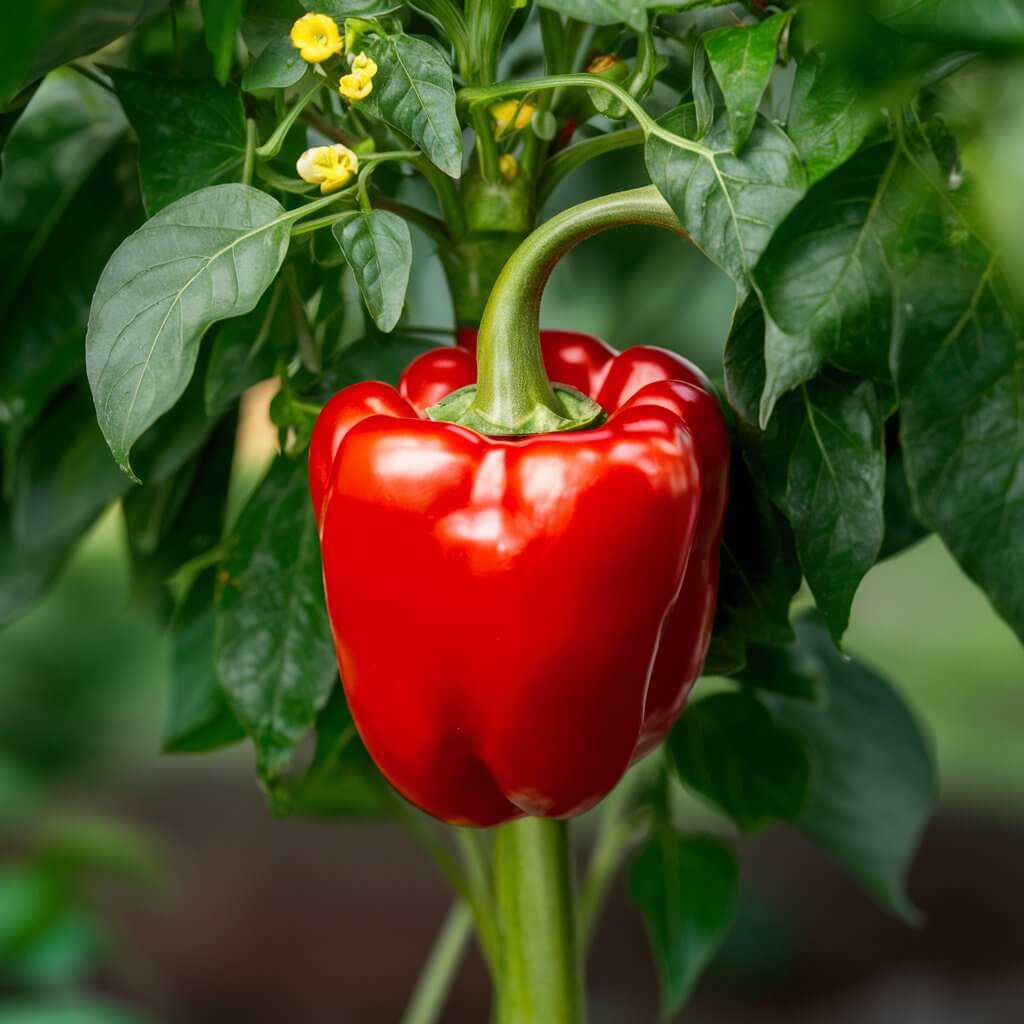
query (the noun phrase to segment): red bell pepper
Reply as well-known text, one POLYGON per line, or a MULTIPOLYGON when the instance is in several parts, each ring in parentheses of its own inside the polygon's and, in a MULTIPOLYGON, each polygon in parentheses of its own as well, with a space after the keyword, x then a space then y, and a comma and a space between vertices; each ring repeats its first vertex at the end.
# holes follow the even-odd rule
POLYGON ((374 381, 352 385, 331 398, 318 419, 310 447, 310 486, 320 530, 327 602, 345 690, 356 727, 381 770, 404 796, 434 816, 455 823, 487 827, 526 814, 555 817, 579 814, 607 795, 631 762, 659 743, 677 716, 702 666, 710 637, 718 583, 718 549, 726 499, 729 447, 723 415, 703 374, 684 359, 661 349, 642 347, 618 353, 584 333, 542 332, 542 353, 548 376, 595 399, 608 415, 604 424, 577 432, 493 439, 456 424, 423 418, 426 408, 476 379, 475 356, 464 347, 431 350, 411 363, 396 389, 374 381))

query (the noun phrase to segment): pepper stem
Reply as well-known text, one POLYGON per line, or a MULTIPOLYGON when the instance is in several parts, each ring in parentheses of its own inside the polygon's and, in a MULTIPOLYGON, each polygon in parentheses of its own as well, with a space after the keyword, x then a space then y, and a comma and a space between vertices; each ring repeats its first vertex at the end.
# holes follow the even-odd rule
POLYGON ((582 955, 576 925, 572 857, 568 822, 527 817, 500 827, 496 832, 494 851, 497 900, 502 931, 495 1024, 583 1024, 585 1017, 582 955))
POLYGON ((562 256, 578 243, 605 230, 639 223, 657 226, 684 233, 672 209, 653 186, 603 196, 561 212, 531 233, 514 252, 496 281, 484 311, 477 342, 478 384, 454 392, 427 411, 432 419, 458 423, 489 435, 520 435, 581 429, 598 423, 604 414, 594 401, 571 388, 551 384, 545 371, 540 344, 539 319, 542 292, 552 271, 562 256))

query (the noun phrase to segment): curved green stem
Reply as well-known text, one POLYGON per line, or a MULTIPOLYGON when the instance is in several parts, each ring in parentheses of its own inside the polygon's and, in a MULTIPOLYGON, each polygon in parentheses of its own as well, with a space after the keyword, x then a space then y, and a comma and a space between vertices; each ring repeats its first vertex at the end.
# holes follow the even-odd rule
POLYGON ((617 84, 599 75, 583 73, 575 73, 498 83, 493 86, 480 88, 463 88, 459 94, 459 99, 472 105, 491 102, 502 97, 520 95, 528 92, 551 90, 572 86, 605 91, 616 97, 635 119, 646 136, 656 136, 682 148, 709 158, 713 155, 705 146, 669 131, 658 124, 629 92, 617 84))
POLYGON ((288 132, 319 89, 326 83, 326 79, 314 75, 306 89, 300 96, 265 143, 255 149, 256 155, 264 159, 273 158, 278 154, 288 132))
POLYGON ((550 158, 543 166, 537 190, 537 203, 539 208, 547 199, 558 185, 568 174, 586 162, 603 154, 643 144, 645 136, 640 127, 609 132, 605 134, 586 139, 568 146, 550 158))
POLYGON ((428 411, 432 418, 461 424, 488 435, 520 435, 580 429, 598 422, 603 412, 591 399, 560 385, 554 389, 546 376, 539 339, 539 313, 543 289, 554 267, 566 252, 583 240, 607 229, 634 224, 656 225, 683 234, 674 212, 653 186, 597 198, 560 213, 533 232, 512 255, 496 281, 483 314, 477 342, 478 384, 456 391, 428 411))
POLYGON ((526 817, 498 828, 495 841, 496 890, 502 931, 502 940, 496 1024, 582 1024, 585 1017, 582 960, 577 938, 573 892, 573 870, 568 822, 526 817))
POLYGON ((434 1024, 441 1019, 444 1003, 472 932, 473 917, 471 911, 462 901, 454 904, 448 913, 434 943, 427 961, 421 973, 406 1010, 401 1019, 401 1024, 434 1024))
POLYGON ((245 123, 246 125, 246 144, 242 175, 242 184, 251 185, 253 175, 255 150, 257 138, 257 134, 255 121, 251 118, 247 118, 245 123))

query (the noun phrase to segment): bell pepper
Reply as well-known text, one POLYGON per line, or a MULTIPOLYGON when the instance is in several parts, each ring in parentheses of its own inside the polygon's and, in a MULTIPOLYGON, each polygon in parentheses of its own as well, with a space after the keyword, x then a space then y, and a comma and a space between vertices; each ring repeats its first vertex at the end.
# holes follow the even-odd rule
POLYGON ((703 663, 709 642, 718 584, 719 544, 727 493, 729 446, 723 415, 704 375, 689 362, 665 350, 643 346, 617 353, 593 336, 548 330, 540 338, 547 377, 596 401, 608 418, 579 432, 496 438, 427 415, 438 402, 477 381, 472 332, 462 332, 459 347, 430 350, 409 364, 396 388, 374 381, 346 387, 328 402, 317 421, 310 448, 310 488, 321 537, 326 598, 345 691, 357 729, 380 770, 407 799, 443 821, 488 827, 526 814, 559 818, 584 812, 610 791, 630 764, 662 739, 680 712, 703 663))

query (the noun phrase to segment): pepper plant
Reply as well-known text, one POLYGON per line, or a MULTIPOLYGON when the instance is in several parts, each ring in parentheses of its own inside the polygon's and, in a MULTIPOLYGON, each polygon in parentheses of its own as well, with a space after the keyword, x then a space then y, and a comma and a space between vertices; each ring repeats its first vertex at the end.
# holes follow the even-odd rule
MULTIPOLYGON (((636 908, 645 916, 667 1016, 676 1013, 728 932, 738 873, 733 840, 776 823, 798 829, 863 883, 876 900, 912 922, 903 880, 937 795, 929 744, 896 689, 841 648, 857 586, 868 570, 934 531, 995 607, 1024 636, 1024 336, 1020 108, 1024 7, 1018 0, 66 0, 0 12, 0 616, 6 622, 52 583, 82 535, 111 505, 119 505, 138 597, 168 624, 172 658, 167 752, 200 752, 248 740, 269 804, 280 814, 388 818, 411 830, 454 888, 455 902, 405 1020, 414 1024, 441 1019, 447 983, 474 933, 495 984, 495 1019, 501 1023, 583 1021, 583 964, 609 886, 624 869, 636 908), (600 397, 614 353, 579 334, 537 336, 543 284, 562 254, 592 234, 633 223, 674 230, 733 280, 736 308, 721 364, 702 367, 716 386, 673 354, 618 357, 633 367, 668 359, 647 381, 689 380, 633 418, 681 417, 690 475, 673 478, 675 488, 702 487, 729 463, 729 501, 720 546, 721 512, 701 508, 709 540, 698 559, 689 534, 686 614, 665 617, 684 576, 645 556, 649 525, 628 497, 603 506, 602 543, 558 565, 532 618, 509 596, 533 593, 520 578, 496 577, 474 592, 416 576, 416 532, 388 531, 397 497, 369 510, 355 496, 331 524, 329 489, 344 490, 359 470, 335 466, 337 419, 313 426, 330 397, 361 380, 372 402, 412 402, 394 414, 467 428, 455 437, 610 431, 619 405, 600 397), (500 812, 475 813, 470 768, 441 777, 441 760, 417 755, 444 686, 471 664, 479 691, 542 657, 582 667, 550 679, 528 699, 497 688, 487 705, 499 718, 505 761, 497 767, 470 726, 455 727, 477 769, 523 778, 540 757, 537 787, 504 786, 500 812), (228 516, 239 406, 250 386, 273 378, 280 451, 237 515, 228 516), (384 560, 416 599, 325 568, 350 697, 374 664, 406 665, 399 687, 354 716, 340 684, 318 537, 344 547, 343 568, 384 560), (416 232, 442 267, 451 298, 448 348, 404 315, 416 232), (556 215, 560 184, 592 159, 639 151, 650 182, 640 189, 602 195, 556 215), (679 649, 659 724, 641 732, 611 701, 648 711, 658 702, 654 652, 679 649), (438 603, 491 594, 490 629, 464 637, 438 603), (696 835, 678 812, 680 786, 712 806, 733 828, 696 835), (710 458, 708 435, 674 405, 680 393, 726 430, 732 457, 710 458), (593 840, 573 856, 568 819, 601 798, 593 840), (621 632, 621 683, 583 654, 621 632), (617 579, 619 592, 582 593, 579 579, 617 579), (361 622, 359 655, 350 653, 345 623, 361 622), (407 804, 385 778, 449 825, 407 804)), ((405 479, 421 479, 433 454, 411 445, 405 479)), ((669 265, 651 286, 686 293, 669 265)), ((694 530, 682 505, 666 530, 694 530)), ((458 578, 472 588, 490 563, 458 578)))

